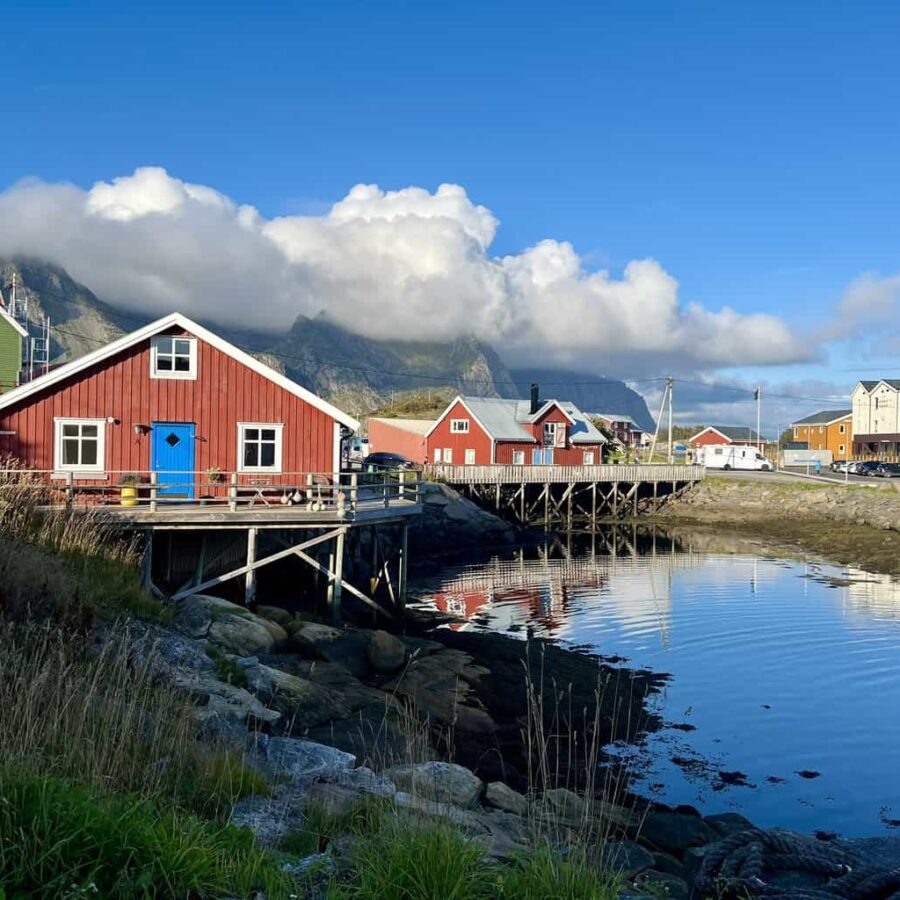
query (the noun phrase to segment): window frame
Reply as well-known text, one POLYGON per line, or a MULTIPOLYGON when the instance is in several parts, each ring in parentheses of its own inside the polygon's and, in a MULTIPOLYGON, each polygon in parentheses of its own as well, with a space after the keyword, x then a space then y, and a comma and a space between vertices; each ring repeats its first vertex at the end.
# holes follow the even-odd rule
POLYGON ((440 464, 442 461, 442 451, 440 447, 435 447, 433 451, 433 460, 434 464, 440 464))
POLYGON ((450 421, 450 434, 465 434, 469 433, 470 427, 470 423, 468 418, 452 418, 450 421))
MULTIPOLYGON (((103 418, 89 417, 54 417, 54 471, 78 473, 105 473, 105 435, 107 420, 103 418), (93 425, 97 427, 97 464, 87 465, 81 463, 73 464, 64 464, 63 459, 63 430, 65 425, 93 425)), ((79 458, 81 454, 80 443, 83 437, 79 432, 79 458)))
POLYGON ((583 453, 582 465, 595 465, 595 451, 591 450, 584 450, 583 453))
POLYGON ((475 449, 471 448, 465 448, 464 453, 464 465, 476 465, 476 453, 475 449))
MULTIPOLYGON (((237 422, 237 469, 238 473, 261 474, 282 474, 284 423, 264 422, 237 422), (274 466, 249 466, 244 463, 245 437, 246 429, 270 429, 275 431, 274 452, 274 466)), ((263 442, 261 436, 256 442, 261 446, 263 442)))
POLYGON ((525 457, 525 450, 514 450, 512 453, 512 465, 516 465, 523 466, 526 464, 525 457))
POLYGON ((196 380, 198 367, 197 338, 183 335, 176 335, 162 334, 153 336, 151 340, 150 367, 150 374, 152 379, 163 380, 196 380), (158 369, 159 345, 162 340, 173 340, 172 359, 183 354, 175 354, 174 341, 180 340, 189 342, 189 371, 163 370, 158 369))
POLYGON ((443 461, 445 464, 452 465, 453 463, 453 452, 452 448, 446 448, 446 446, 443 450, 443 461))

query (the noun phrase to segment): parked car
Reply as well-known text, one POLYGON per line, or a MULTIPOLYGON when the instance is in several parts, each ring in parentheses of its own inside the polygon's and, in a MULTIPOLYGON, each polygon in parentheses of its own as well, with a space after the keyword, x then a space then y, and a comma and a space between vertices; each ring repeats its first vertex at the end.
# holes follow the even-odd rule
POLYGON ((872 473, 876 477, 880 477, 889 478, 900 477, 900 463, 885 462, 878 465, 872 473))
POLYGON ((387 472, 399 470, 404 470, 415 469, 416 465, 413 461, 401 454, 389 452, 372 452, 366 457, 363 464, 366 471, 371 472, 387 472))
POLYGON ((861 476, 872 476, 879 463, 873 460, 869 460, 867 461, 858 461, 851 464, 848 468, 849 473, 861 476))
POLYGON ((832 471, 842 473, 846 471, 851 464, 851 461, 845 460, 835 460, 831 465, 832 471))

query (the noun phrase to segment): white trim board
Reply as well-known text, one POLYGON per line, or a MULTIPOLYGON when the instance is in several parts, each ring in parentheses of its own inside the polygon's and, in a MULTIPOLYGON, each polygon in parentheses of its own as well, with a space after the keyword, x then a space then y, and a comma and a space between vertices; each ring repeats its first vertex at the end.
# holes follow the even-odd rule
POLYGON ((17 332, 22 338, 28 338, 28 331, 17 321, 12 317, 6 309, 0 307, 0 317, 8 322, 17 332))
POLYGON ((180 313, 176 312, 163 317, 104 346, 45 374, 0 396, 0 409, 11 406, 46 388, 59 383, 76 374, 170 328, 179 327, 316 408, 355 431, 359 429, 359 422, 314 394, 180 313))

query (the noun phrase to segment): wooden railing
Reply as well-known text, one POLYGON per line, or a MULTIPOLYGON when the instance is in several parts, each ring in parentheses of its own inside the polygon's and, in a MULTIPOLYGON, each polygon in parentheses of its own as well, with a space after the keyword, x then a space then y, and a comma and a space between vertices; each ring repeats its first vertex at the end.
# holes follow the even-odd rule
POLYGON ((10 468, 0 470, 0 502, 30 502, 45 508, 99 507, 156 511, 181 506, 206 506, 232 512, 252 507, 257 509, 295 507, 312 512, 332 511, 340 518, 352 518, 358 509, 388 508, 397 505, 415 505, 419 503, 422 483, 417 473, 403 470, 380 473, 279 473, 269 476, 259 473, 169 472, 162 476, 155 472, 129 472, 107 471, 99 473, 10 468))
POLYGON ((574 466, 552 465, 447 465, 435 464, 426 467, 426 474, 430 477, 452 484, 495 484, 625 482, 689 482, 703 480, 706 468, 699 465, 646 464, 610 464, 574 466))

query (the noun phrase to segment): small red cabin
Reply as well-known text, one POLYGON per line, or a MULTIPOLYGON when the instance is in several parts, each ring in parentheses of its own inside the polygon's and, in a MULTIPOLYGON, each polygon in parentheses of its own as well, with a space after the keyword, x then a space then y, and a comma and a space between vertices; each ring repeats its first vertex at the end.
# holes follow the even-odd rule
POLYGON ((688 439, 689 447, 696 448, 704 446, 722 445, 727 444, 752 446, 757 447, 764 442, 754 429, 738 426, 708 426, 688 439))
POLYGON ((0 454, 16 456, 26 467, 50 472, 54 478, 101 484, 112 483, 124 473, 157 473, 159 484, 181 482, 185 488, 171 493, 191 497, 195 480, 184 477, 190 473, 233 472, 244 478, 283 484, 299 473, 339 473, 342 429, 358 430, 358 422, 307 390, 181 314, 173 313, 28 383, 0 396, 0 454))
POLYGON ((571 403, 557 400, 539 401, 536 396, 526 400, 457 396, 430 429, 426 437, 428 458, 431 463, 449 465, 530 465, 534 464, 577 465, 600 464, 606 439, 586 416, 571 403))

